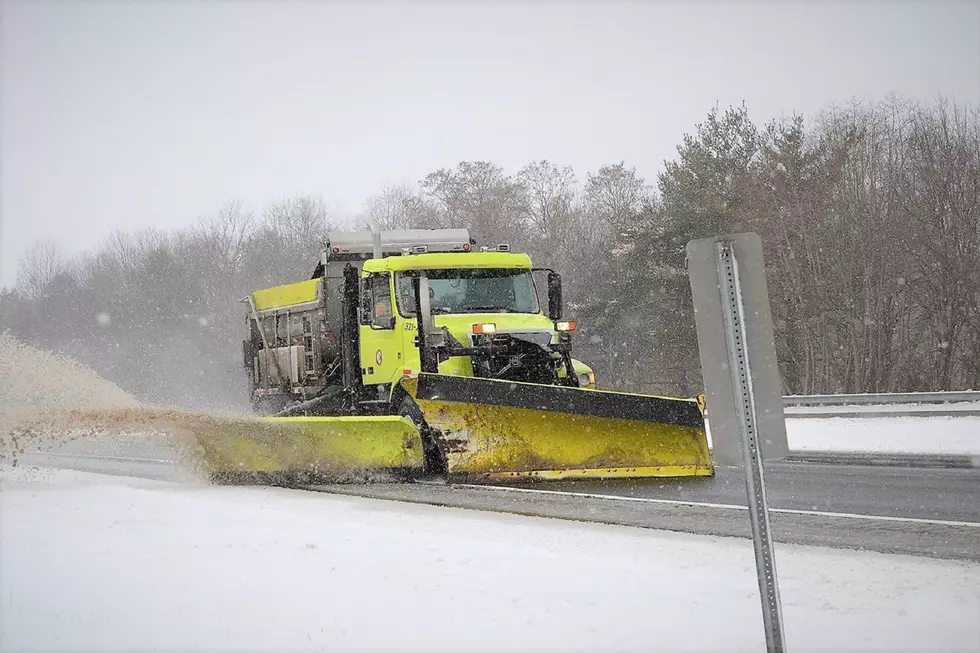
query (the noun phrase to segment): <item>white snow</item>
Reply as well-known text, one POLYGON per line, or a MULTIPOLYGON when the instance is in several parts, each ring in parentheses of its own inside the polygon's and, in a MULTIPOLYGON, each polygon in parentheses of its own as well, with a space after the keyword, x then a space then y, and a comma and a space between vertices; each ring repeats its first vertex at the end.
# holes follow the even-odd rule
MULTIPOLYGON (((788 444, 790 451, 859 452, 923 454, 960 454, 980 456, 980 416, 825 417, 813 418, 794 418, 788 413, 785 418, 788 444)), ((711 447, 710 421, 706 419, 708 442, 711 447)))
POLYGON ((968 416, 931 416, 927 417, 821 418, 786 418, 788 446, 792 451, 857 451, 891 453, 961 454, 980 455, 980 417, 968 416))
MULTIPOLYGON (((22 469, 0 471, 0 650, 131 650, 155 647, 173 650, 432 649, 532 650, 536 649, 716 651, 765 650, 751 545, 748 541, 461 510, 278 489, 193 486, 71 471, 22 469)), ((777 544, 777 561, 790 651, 978 650, 980 641, 980 565, 777 544)))

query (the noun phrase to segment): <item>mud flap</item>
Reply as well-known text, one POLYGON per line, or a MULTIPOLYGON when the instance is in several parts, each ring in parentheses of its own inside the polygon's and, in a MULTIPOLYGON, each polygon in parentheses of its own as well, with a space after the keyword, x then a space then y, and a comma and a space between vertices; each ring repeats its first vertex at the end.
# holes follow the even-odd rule
POLYGON ((397 416, 297 417, 259 418, 230 423, 223 423, 197 437, 208 472, 213 480, 220 482, 253 482, 291 485, 299 483, 361 481, 384 475, 400 478, 421 475, 423 466, 422 444, 418 429, 407 419, 397 416))
POLYGON ((699 399, 687 399, 434 374, 420 374, 417 380, 402 381, 407 391, 415 398, 445 455, 450 477, 462 477, 471 482, 531 477, 544 479, 705 476, 714 475, 699 399))

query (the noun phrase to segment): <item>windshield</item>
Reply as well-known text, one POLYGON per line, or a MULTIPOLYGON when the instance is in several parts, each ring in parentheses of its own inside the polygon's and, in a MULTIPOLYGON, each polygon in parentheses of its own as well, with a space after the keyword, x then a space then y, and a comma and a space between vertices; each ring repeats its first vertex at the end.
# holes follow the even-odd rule
MULTIPOLYGON (((426 270, 428 278, 432 314, 485 313, 511 312, 516 313, 539 313, 539 307, 530 271, 526 269, 480 269, 426 270)), ((397 277, 397 300, 399 311, 403 317, 411 317, 415 315, 414 295, 411 277, 399 273, 397 277)))

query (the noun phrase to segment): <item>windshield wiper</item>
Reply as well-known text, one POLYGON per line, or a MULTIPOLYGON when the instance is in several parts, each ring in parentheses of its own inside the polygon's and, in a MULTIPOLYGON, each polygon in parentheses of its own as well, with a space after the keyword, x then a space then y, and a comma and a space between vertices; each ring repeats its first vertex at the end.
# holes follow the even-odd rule
POLYGON ((465 308, 466 312, 482 312, 503 313, 518 312, 509 308, 497 306, 470 306, 465 308))

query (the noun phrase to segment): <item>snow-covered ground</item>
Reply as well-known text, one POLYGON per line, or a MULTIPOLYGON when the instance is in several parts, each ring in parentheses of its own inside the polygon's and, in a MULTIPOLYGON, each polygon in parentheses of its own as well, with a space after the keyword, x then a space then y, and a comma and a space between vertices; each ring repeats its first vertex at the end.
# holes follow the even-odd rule
MULTIPOLYGON (((980 456, 980 416, 879 417, 858 418, 854 417, 795 418, 788 414, 785 416, 788 446, 791 451, 862 452, 921 454, 960 454, 980 456)), ((709 447, 711 444, 710 420, 706 420, 708 431, 709 447)))
MULTIPOLYGON (((535 650, 539 649, 736 651, 765 649, 752 552, 749 541, 440 508, 278 489, 195 486, 69 471, 24 469, 0 472, 0 650, 302 649, 535 650)), ((980 649, 980 564, 780 545, 776 548, 789 650, 974 651, 980 649)))
POLYGON ((980 455, 980 417, 971 416, 887 417, 855 418, 794 418, 787 416, 786 421, 788 447, 794 451, 864 451, 890 453, 963 454, 980 455))

